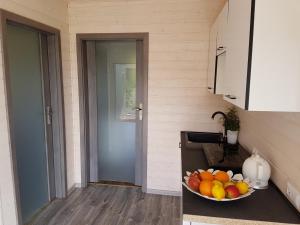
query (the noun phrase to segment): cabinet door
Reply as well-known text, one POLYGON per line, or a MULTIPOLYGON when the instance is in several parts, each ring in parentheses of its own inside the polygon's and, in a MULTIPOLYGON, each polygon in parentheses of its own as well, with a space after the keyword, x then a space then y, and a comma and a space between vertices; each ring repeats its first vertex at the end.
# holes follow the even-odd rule
POLYGON ((300 90, 299 86, 300 82, 300 23, 300 15, 299 0, 264 0, 262 1, 256 1, 255 6, 254 32, 253 43, 251 78, 250 96, 249 103, 249 110, 260 111, 275 111, 300 112, 300 90))
POLYGON ((215 94, 224 94, 224 80, 226 69, 226 52, 223 52, 223 53, 217 56, 216 63, 216 68, 215 81, 216 79, 215 86, 215 94))
POLYGON ((217 49, 222 48, 226 49, 226 37, 227 33, 228 15, 228 1, 224 6, 222 10, 217 19, 218 27, 217 45, 217 49))
POLYGON ((207 81, 208 89, 210 93, 215 93, 215 72, 216 58, 216 54, 217 36, 217 32, 218 24, 215 22, 212 27, 210 33, 209 53, 208 72, 208 76, 207 81))
POLYGON ((227 22, 228 14, 228 3, 226 3, 223 8, 221 12, 217 18, 217 25, 218 27, 217 32, 217 52, 218 58, 217 56, 216 62, 215 85, 215 89, 214 93, 217 94, 224 94, 224 90, 223 85, 224 87, 224 82, 226 62, 226 44, 227 26, 228 20, 227 22))
POLYGON ((230 0, 229 2, 228 23, 226 39, 226 45, 227 49, 226 56, 226 69, 224 81, 224 90, 225 92, 224 99, 242 108, 245 108, 246 92, 248 61, 249 43, 250 31, 251 9, 251 4, 252 0, 230 0))

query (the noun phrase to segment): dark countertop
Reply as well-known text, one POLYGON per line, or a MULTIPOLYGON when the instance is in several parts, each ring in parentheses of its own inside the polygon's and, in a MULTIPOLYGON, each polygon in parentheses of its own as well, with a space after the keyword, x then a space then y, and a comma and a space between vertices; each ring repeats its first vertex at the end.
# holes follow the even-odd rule
POLYGON ((240 170, 244 161, 250 156, 249 152, 245 150, 242 146, 238 145, 234 147, 234 152, 229 153, 228 152, 224 158, 224 156, 223 145, 218 144, 214 143, 203 143, 202 146, 203 152, 204 150, 205 157, 207 161, 209 166, 220 167, 220 168, 225 167, 232 169, 240 170))
MULTIPOLYGON (((265 190, 257 190, 249 197, 235 201, 229 202, 216 202, 202 198, 190 192, 183 186, 182 204, 183 215, 195 215, 211 217, 215 217, 235 219, 260 221, 295 224, 300 224, 300 214, 292 205, 280 191, 273 182, 270 182, 269 188, 265 190)), ((186 138, 186 132, 182 132, 181 135, 182 177, 186 175, 185 171, 193 171, 199 169, 206 169, 211 168, 205 155, 204 148, 207 150, 209 147, 215 148, 216 144, 187 143, 186 138)), ((240 169, 236 168, 234 172, 239 172, 240 169)), ((224 170, 228 169, 225 165, 224 170)), ((218 165, 218 168, 223 165, 218 165)))

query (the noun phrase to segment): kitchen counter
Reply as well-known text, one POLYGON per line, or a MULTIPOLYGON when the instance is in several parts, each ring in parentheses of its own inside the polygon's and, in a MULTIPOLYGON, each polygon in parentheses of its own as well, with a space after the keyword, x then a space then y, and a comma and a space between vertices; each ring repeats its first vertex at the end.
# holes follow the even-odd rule
MULTIPOLYGON (((184 187, 183 188, 182 200, 183 220, 201 223, 218 224, 222 225, 223 224, 278 224, 282 223, 291 224, 300 224, 300 215, 298 212, 278 189, 273 182, 270 182, 269 188, 265 190, 257 190, 249 197, 235 201, 227 202, 216 202, 202 198, 190 192, 184 187)), ((211 157, 208 161, 205 153, 210 149, 215 152, 219 145, 212 143, 193 143, 187 144, 186 133, 182 131, 181 135, 182 175, 185 176, 187 171, 193 171, 199 169, 207 169, 213 167, 211 164, 211 157)), ((234 172, 239 172, 240 169, 237 165, 234 172)), ((222 168, 223 164, 219 162, 218 169, 222 168)), ((224 170, 228 169, 226 164, 224 170)))

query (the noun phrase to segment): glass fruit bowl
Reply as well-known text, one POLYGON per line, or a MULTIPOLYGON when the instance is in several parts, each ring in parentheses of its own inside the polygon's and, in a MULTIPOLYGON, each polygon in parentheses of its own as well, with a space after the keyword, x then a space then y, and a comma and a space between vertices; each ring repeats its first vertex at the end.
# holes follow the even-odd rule
POLYGON ((249 180, 244 178, 242 174, 235 174, 230 170, 226 172, 224 171, 211 169, 205 170, 200 169, 193 172, 186 171, 186 176, 184 176, 184 182, 182 182, 183 186, 188 190, 193 193, 199 196, 210 200, 217 201, 233 201, 248 197, 255 191, 249 184, 249 180))

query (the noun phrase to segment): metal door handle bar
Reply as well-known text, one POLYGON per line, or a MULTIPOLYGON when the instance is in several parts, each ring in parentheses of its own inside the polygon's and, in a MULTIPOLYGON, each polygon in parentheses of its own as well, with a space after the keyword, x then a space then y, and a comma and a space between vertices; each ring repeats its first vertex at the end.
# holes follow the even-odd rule
POLYGON ((46 112, 47 124, 50 125, 52 124, 52 114, 53 114, 51 106, 47 106, 46 108, 46 112))

